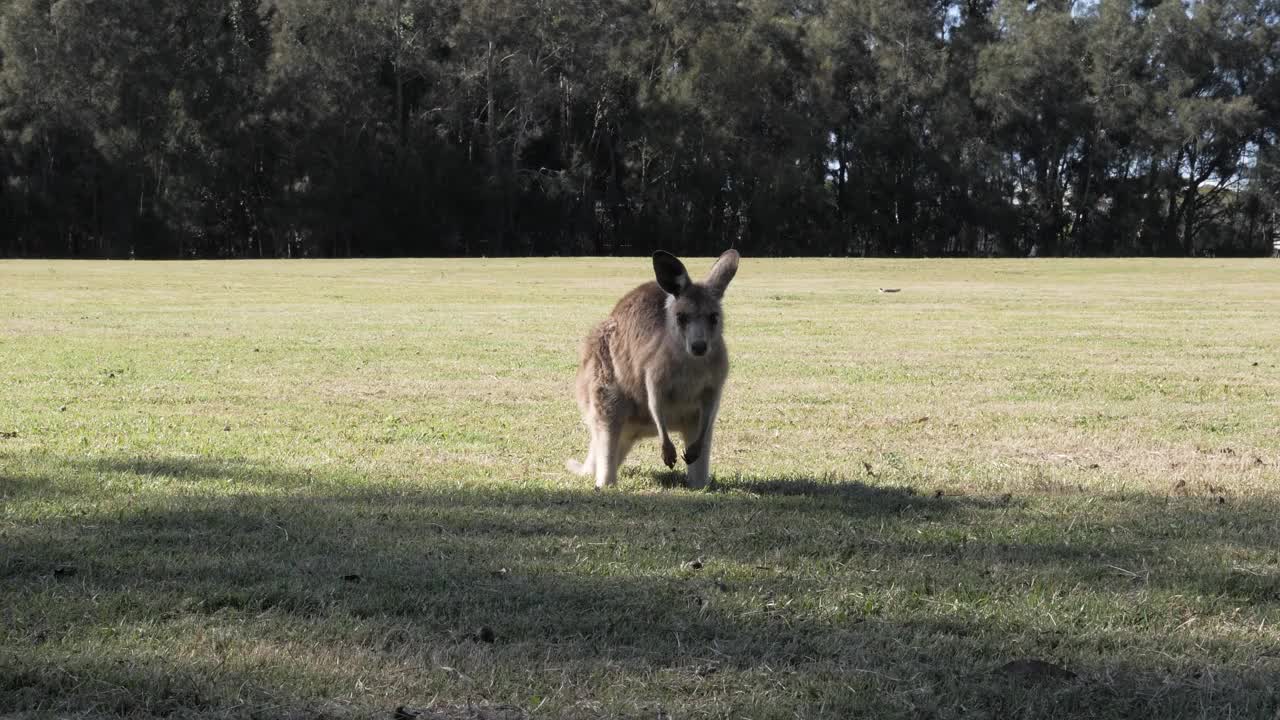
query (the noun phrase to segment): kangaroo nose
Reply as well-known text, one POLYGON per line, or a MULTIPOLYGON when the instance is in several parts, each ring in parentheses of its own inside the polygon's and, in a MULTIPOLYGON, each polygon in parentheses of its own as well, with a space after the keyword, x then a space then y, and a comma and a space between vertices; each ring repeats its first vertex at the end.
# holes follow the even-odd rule
POLYGON ((707 343, 703 341, 696 341, 690 346, 694 355, 701 356, 705 354, 707 350, 707 343))

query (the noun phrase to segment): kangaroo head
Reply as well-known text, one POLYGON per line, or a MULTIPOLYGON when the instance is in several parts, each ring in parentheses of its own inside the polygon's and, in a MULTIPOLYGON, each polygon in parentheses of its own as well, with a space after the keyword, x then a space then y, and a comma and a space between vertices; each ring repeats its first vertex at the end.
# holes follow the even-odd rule
POLYGON ((657 284, 667 293, 666 308, 667 324, 673 338, 691 355, 698 357, 706 355, 709 349, 721 341, 722 325, 721 300, 738 267, 739 253, 731 249, 721 255, 703 283, 692 282, 683 264, 674 256, 661 250, 652 255, 657 284))

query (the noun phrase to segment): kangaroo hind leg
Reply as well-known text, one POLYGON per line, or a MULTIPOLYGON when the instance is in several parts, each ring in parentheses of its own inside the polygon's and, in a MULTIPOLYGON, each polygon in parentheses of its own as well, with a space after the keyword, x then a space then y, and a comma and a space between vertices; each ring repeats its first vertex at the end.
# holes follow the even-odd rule
POLYGON ((592 448, 590 454, 594 462, 594 470, 597 489, 616 485, 619 465, 621 461, 621 428, 612 423, 599 423, 593 432, 592 448))

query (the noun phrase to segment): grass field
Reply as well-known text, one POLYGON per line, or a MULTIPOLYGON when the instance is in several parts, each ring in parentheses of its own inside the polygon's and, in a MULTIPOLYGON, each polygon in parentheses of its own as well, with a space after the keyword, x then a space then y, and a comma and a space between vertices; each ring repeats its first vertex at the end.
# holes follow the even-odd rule
POLYGON ((745 259, 725 304, 733 367, 713 447, 713 489, 691 493, 660 466, 656 441, 637 445, 618 488, 602 492, 562 470, 565 457, 583 455, 587 438, 570 395, 578 340, 627 288, 650 277, 647 259, 180 263, 0 262, 0 709, 25 717, 393 718, 486 718, 1139 717, 1276 718, 1280 702, 1280 264, 1275 261, 877 261, 745 259))

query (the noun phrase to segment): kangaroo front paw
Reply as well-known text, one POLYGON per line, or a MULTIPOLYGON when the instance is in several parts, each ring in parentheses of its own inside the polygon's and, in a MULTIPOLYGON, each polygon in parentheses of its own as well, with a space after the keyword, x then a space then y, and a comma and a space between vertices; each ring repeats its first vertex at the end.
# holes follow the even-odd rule
POLYGON ((702 456, 702 449, 701 442, 695 442, 694 444, 687 446, 683 458, 686 464, 693 464, 702 456))
POLYGON ((669 469, 674 468, 677 458, 677 452, 675 446, 669 438, 663 439, 662 450, 662 456, 663 462, 669 469))

